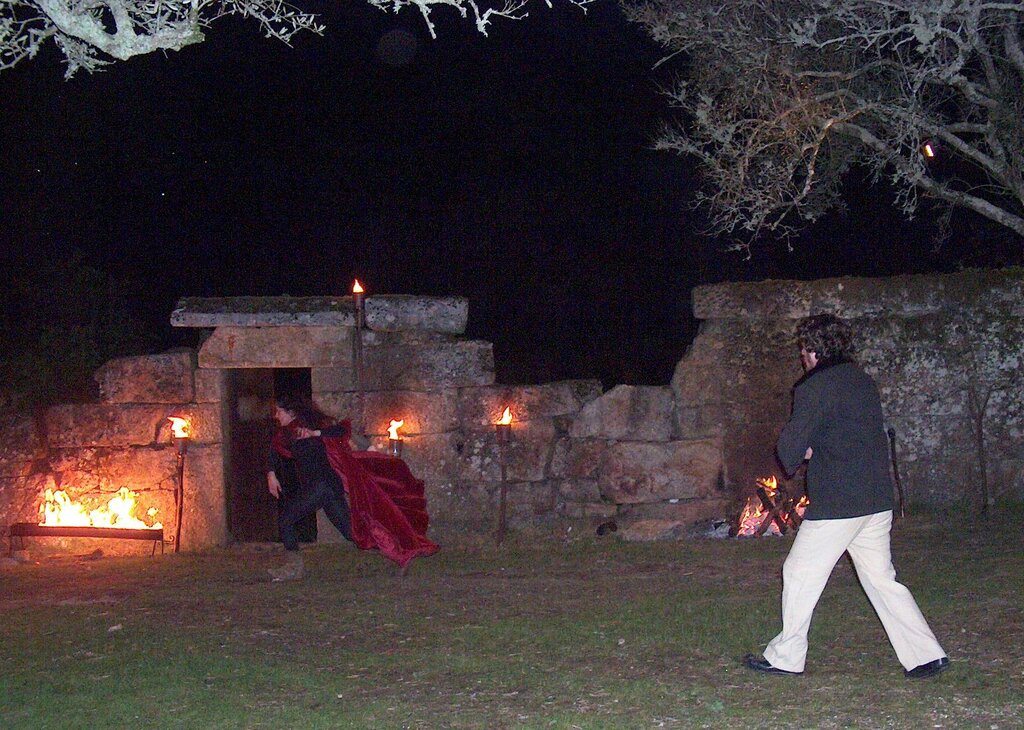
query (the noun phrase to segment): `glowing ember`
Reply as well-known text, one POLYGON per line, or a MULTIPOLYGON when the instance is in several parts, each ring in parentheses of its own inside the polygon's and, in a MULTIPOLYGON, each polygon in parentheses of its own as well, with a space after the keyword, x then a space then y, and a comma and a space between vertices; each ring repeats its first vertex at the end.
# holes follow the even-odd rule
POLYGON ((509 407, 506 407, 499 421, 497 421, 497 424, 502 425, 507 425, 511 424, 512 420, 512 415, 509 407))
POLYGON ((402 420, 392 420, 390 425, 388 429, 388 434, 390 439, 394 440, 398 440, 400 438, 397 433, 398 429, 404 425, 404 419, 402 420))
POLYGON ((166 419, 171 423, 172 434, 174 438, 191 438, 191 424, 187 419, 175 416, 171 416, 166 419))
MULTIPOLYGON (((738 523, 737 536, 753 536, 757 534, 760 527, 769 513, 756 493, 749 498, 740 516, 738 523)), ((779 492, 776 476, 772 476, 768 478, 757 479, 757 484, 763 489, 766 497, 773 500, 779 492)), ((802 518, 809 500, 803 495, 791 511, 802 518)), ((771 535, 782 535, 779 528, 774 519, 762 534, 771 535)), ((785 520, 791 512, 785 510, 781 516, 785 520)))
MULTIPOLYGON (((40 525, 49 526, 70 526, 133 529, 159 529, 163 526, 159 522, 149 525, 134 516, 137 494, 123 486, 105 505, 89 511, 82 503, 73 502, 63 490, 46 490, 43 502, 40 507, 40 525)), ((147 513, 151 520, 159 511, 155 508, 150 508, 147 513)))
POLYGON ((364 289, 358 280, 356 279, 353 286, 352 290, 353 294, 359 294, 364 293, 364 289))

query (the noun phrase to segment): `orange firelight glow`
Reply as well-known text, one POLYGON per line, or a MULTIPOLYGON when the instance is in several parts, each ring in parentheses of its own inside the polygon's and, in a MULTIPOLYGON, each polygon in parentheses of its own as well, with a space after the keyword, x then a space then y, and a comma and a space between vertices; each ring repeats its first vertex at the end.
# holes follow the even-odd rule
POLYGON ((922 152, 926 158, 935 158, 935 152, 934 148, 931 143, 925 143, 922 147, 922 152))
MULTIPOLYGON (((749 498, 740 516, 736 535, 743 536, 751 536, 756 535, 758 529, 768 514, 768 512, 756 494, 749 498)), ((777 480, 775 476, 758 479, 757 484, 763 488, 767 497, 774 498, 778 491, 777 480)), ((802 496, 792 511, 802 517, 809 502, 806 496, 802 496)), ((774 520, 767 528, 764 534, 773 535, 780 535, 781 533, 774 520)))
POLYGON ((404 419, 402 420, 392 420, 388 430, 389 439, 396 440, 401 439, 397 432, 404 424, 404 419))
POLYGON ((171 416, 166 419, 171 423, 172 434, 174 438, 191 438, 191 424, 187 419, 175 416, 171 416))
MULTIPOLYGON (((163 525, 158 522, 151 525, 146 524, 132 514, 136 506, 137 494, 123 486, 106 504, 92 510, 77 502, 73 502, 64 491, 47 489, 44 496, 44 501, 40 506, 40 525, 49 526, 71 526, 132 529, 160 529, 163 525)), ((151 507, 147 513, 151 519, 158 511, 151 507)))
POLYGON ((358 280, 356 279, 354 282, 352 289, 353 294, 359 294, 364 293, 364 289, 358 280))
POLYGON ((500 425, 507 425, 511 424, 512 420, 512 415, 509 407, 506 407, 500 419, 496 423, 500 425))

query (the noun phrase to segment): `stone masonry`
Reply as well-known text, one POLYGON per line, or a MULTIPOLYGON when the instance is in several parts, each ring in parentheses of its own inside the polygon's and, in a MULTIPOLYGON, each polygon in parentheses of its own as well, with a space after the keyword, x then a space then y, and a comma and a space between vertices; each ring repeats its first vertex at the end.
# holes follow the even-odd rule
MULTIPOLYGON (((825 310, 849 318, 860 333, 861 363, 880 382, 887 423, 896 433, 898 461, 909 501, 935 504, 1024 498, 1024 404, 1020 365, 1024 340, 1024 271, 1011 270, 883 279, 838 279, 810 282, 771 281, 698 287, 692 301, 702 327, 667 386, 618 386, 604 393, 597 381, 583 380, 516 386, 496 384, 491 343, 463 339, 469 304, 462 298, 367 297, 360 392, 353 364, 355 328, 351 297, 185 299, 172 315, 172 324, 211 330, 198 350, 112 360, 95 373, 102 397, 95 403, 54 406, 38 419, 17 418, 0 425, 0 538, 15 521, 35 522, 43 490, 59 487, 88 500, 109 496, 125 485, 138 492, 143 511, 154 506, 165 525, 172 525, 176 454, 165 418, 181 414, 193 421, 194 435, 186 458, 183 550, 205 549, 230 542, 226 506, 232 419, 229 394, 233 369, 309 368, 314 399, 332 416, 352 418, 375 450, 385 450, 390 420, 405 419, 403 457, 426 484, 434 536, 443 541, 493 532, 501 483, 500 455, 493 424, 507 406, 513 414, 513 436, 505 451, 510 528, 562 532, 615 519, 625 540, 680 537, 693 522, 737 511, 759 477, 779 472, 772 453, 776 435, 788 416, 791 384, 801 375, 792 332, 798 318, 825 310)), ((335 534, 327 527, 320 538, 330 542, 335 534)))

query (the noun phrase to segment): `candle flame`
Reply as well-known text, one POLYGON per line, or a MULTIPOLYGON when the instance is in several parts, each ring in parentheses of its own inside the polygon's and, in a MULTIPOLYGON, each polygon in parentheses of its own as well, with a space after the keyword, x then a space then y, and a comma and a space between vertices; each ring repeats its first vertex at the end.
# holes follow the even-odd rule
POLYGON ((499 421, 496 423, 502 425, 507 425, 511 424, 512 420, 512 415, 509 407, 506 407, 499 421))
POLYGON ((397 433, 398 429, 404 425, 404 419, 402 420, 391 420, 391 424, 388 429, 389 438, 394 440, 398 440, 400 438, 397 433))
POLYGON ((353 294, 360 294, 364 292, 364 289, 358 280, 359 279, 355 279, 352 289, 353 294))
POLYGON ((171 428, 174 438, 191 438, 191 425, 187 419, 181 417, 171 416, 166 419, 171 423, 171 428))
POLYGON ((923 155, 928 158, 935 158, 935 152, 934 148, 930 142, 924 144, 922 148, 923 155))

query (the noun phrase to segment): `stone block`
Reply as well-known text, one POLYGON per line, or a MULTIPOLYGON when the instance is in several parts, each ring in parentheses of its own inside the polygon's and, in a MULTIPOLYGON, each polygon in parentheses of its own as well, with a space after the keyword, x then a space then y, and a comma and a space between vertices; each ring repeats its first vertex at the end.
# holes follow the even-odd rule
POLYGON ((599 503, 601 499, 600 489, 596 479, 565 479, 561 480, 553 480, 556 486, 558 498, 563 502, 582 503, 599 503))
POLYGON ((33 418, 22 416, 8 416, 0 420, 0 477, 11 477, 26 476, 32 469, 35 460, 45 455, 45 445, 40 437, 33 418))
POLYGON ((189 402, 194 399, 193 368, 194 353, 189 350, 143 356, 116 358, 105 363, 93 375, 99 387, 102 401, 109 403, 178 403, 189 402))
POLYGON ((137 491, 157 489, 173 490, 176 482, 177 466, 177 449, 170 445, 153 447, 85 448, 53 450, 49 462, 50 468, 60 488, 81 493, 90 492, 113 493, 122 487, 137 491))
MULTIPOLYGON (((463 459, 459 451, 459 435, 455 433, 423 434, 404 437, 401 456, 415 476, 429 483, 441 483, 451 481, 460 471, 463 459)), ((388 453, 388 440, 386 436, 372 436, 370 449, 382 453, 388 453)))
POLYGON ((223 449, 218 445, 190 447, 185 463, 181 550, 197 551, 226 545, 228 537, 227 518, 227 507, 224 486, 225 479, 223 449))
POLYGON ((582 406, 602 395, 599 380, 571 380, 538 385, 516 386, 495 386, 483 388, 464 387, 459 393, 459 422, 465 430, 491 429, 494 423, 499 420, 506 407, 510 409, 513 419, 513 432, 517 423, 540 419, 550 419, 557 416, 570 416, 578 413, 582 406))
MULTIPOLYGON (((525 422, 513 429, 512 436, 505 447, 506 478, 510 481, 537 482, 547 478, 547 468, 551 457, 555 434, 552 419, 525 422)), ((500 450, 493 431, 464 432, 457 441, 456 448, 461 457, 457 463, 458 469, 457 480, 468 482, 497 482, 501 480, 500 450)))
MULTIPOLYGON (((405 391, 377 391, 364 394, 363 403, 363 417, 367 434, 385 435, 392 420, 405 420, 399 432, 403 437, 419 434, 435 434, 453 431, 457 428, 457 407, 458 395, 455 389, 429 392, 405 391)), ((351 396, 350 403, 354 404, 355 398, 351 396)))
POLYGON ((497 513, 494 489, 496 483, 466 482, 446 482, 435 484, 427 483, 427 502, 431 518, 430 535, 460 535, 473 532, 478 533, 495 529, 497 522, 497 513))
POLYGON ((46 489, 55 489, 55 482, 50 474, 33 474, 26 477, 0 477, 0 535, 5 533, 5 528, 12 524, 20 522, 37 523, 40 517, 39 509, 46 489))
POLYGON ((663 519, 646 519, 636 521, 628 525, 620 527, 616 534, 620 540, 631 542, 645 542, 675 540, 683 538, 686 532, 686 526, 679 521, 663 519))
POLYGON ((171 436, 167 417, 173 415, 187 418, 192 424, 192 443, 216 443, 222 440, 220 408, 215 404, 187 405, 177 407, 158 405, 69 404, 51 407, 46 415, 49 446, 55 448, 150 445, 171 442, 171 436))
MULTIPOLYGON (((355 309, 351 295, 331 297, 231 297, 205 298, 191 297, 180 300, 171 315, 171 325, 177 327, 318 327, 355 327, 355 309)), ((468 300, 461 297, 431 297, 400 295, 367 295, 364 301, 366 326, 375 330, 440 332, 458 334, 464 332, 468 317, 468 300)))
POLYGON ((223 326, 217 328, 199 349, 198 360, 200 368, 276 368, 299 367, 346 367, 352 364, 352 329, 343 327, 302 327, 292 326, 270 327, 239 327, 223 326))
POLYGON ((675 439, 696 439, 721 437, 725 433, 726 418, 725 414, 727 407, 723 404, 708 404, 694 407, 677 407, 676 414, 675 439))
POLYGON ((601 522, 616 517, 618 510, 618 505, 601 502, 584 502, 560 501, 556 506, 556 512, 564 518, 572 520, 588 520, 592 522, 601 522))
POLYGON ((206 403, 223 402, 227 397, 228 389, 226 371, 221 369, 204 369, 200 368, 194 371, 195 394, 194 399, 196 403, 206 403))
POLYGON ((599 478, 599 483, 603 497, 610 502, 624 503, 664 501, 672 498, 689 499, 715 493, 723 466, 721 442, 715 440, 694 440, 662 443, 642 443, 620 442, 609 445, 599 478))
POLYGON ((732 499, 720 498, 698 498, 694 499, 623 505, 619 510, 620 524, 627 525, 643 520, 666 520, 688 526, 700 521, 715 518, 722 518, 726 516, 732 503, 732 499))
POLYGON ((550 477, 556 478, 595 480, 600 473, 605 451, 608 447, 607 441, 600 439, 581 439, 562 437, 555 442, 550 469, 550 477))
MULTIPOLYGON (((369 346, 364 349, 362 385, 365 391, 396 390, 429 391, 468 386, 490 385, 494 380, 494 365, 492 344, 481 341, 432 341, 417 345, 395 345, 369 346)), ((350 359, 340 361, 328 367, 314 367, 312 371, 312 385, 314 393, 352 391, 356 389, 356 378, 350 359)))
POLYGON ((618 385, 598 398, 584 405, 573 422, 569 432, 573 438, 600 438, 616 440, 645 441, 668 441, 672 437, 673 425, 673 393, 668 387, 618 385))

